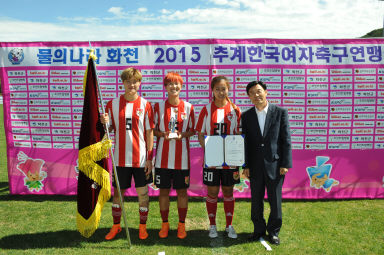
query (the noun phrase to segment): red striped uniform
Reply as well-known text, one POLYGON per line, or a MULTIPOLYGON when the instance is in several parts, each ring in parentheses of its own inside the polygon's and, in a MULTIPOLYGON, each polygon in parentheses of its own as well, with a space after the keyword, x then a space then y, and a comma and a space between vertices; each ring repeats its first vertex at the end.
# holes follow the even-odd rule
MULTIPOLYGON (((208 135, 233 135, 239 132, 241 116, 241 112, 239 108, 234 109, 231 103, 228 102, 224 107, 218 108, 213 101, 202 109, 199 116, 195 129, 198 132, 208 135)), ((223 168, 228 168, 227 166, 223 168)))
POLYGON ((107 103, 106 110, 111 117, 110 119, 112 123, 110 123, 115 132, 115 142, 114 157, 117 166, 124 167, 145 167, 146 155, 146 138, 145 131, 154 128, 153 115, 152 107, 146 99, 139 97, 135 100, 130 102, 125 99, 123 94, 121 96, 112 100, 107 103))
MULTIPOLYGON (((164 132, 170 131, 169 126, 172 119, 177 123, 177 129, 180 133, 194 130, 195 120, 193 105, 180 99, 178 106, 172 106, 167 100, 160 103, 156 103, 154 109, 154 118, 155 124, 159 131, 164 132)), ((185 170, 190 169, 190 164, 189 157, 190 151, 189 138, 183 138, 180 140, 173 139, 167 140, 162 137, 157 141, 155 168, 161 168, 185 170)))

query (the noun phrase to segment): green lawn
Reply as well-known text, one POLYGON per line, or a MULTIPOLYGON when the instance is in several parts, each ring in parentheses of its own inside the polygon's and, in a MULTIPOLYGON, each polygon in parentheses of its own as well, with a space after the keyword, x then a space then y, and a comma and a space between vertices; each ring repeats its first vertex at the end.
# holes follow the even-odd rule
MULTIPOLYGON (((248 243, 246 238, 253 228, 250 219, 250 204, 248 200, 240 200, 236 202, 235 216, 233 224, 239 235, 238 240, 231 240, 222 235, 215 239, 210 239, 207 232, 208 222, 203 198, 191 198, 186 224, 188 232, 187 239, 181 240, 176 239, 177 213, 175 200, 171 201, 170 221, 171 229, 169 237, 165 239, 158 239, 158 233, 161 223, 158 204, 156 198, 151 199, 150 212, 148 222, 149 238, 143 242, 138 239, 138 206, 135 198, 127 198, 126 203, 132 243, 132 248, 127 251, 127 242, 123 231, 115 241, 105 241, 104 237, 112 223, 110 201, 104 206, 100 227, 90 239, 82 238, 76 230, 76 198, 65 196, 27 196, 9 195, 7 176, 5 142, 3 125, 0 125, 0 151, 2 158, 0 162, 0 254, 64 254, 68 255, 81 254, 158 254, 161 250, 168 254, 261 254, 268 253, 260 243, 248 243)), ((349 201, 284 201, 283 206, 283 226, 280 236, 282 242, 280 246, 272 246, 274 254, 384 254, 384 200, 351 200, 349 201)), ((218 208, 218 230, 224 232, 225 219, 221 201, 218 208)), ((1 106, 0 120, 2 124, 2 108, 1 106)))

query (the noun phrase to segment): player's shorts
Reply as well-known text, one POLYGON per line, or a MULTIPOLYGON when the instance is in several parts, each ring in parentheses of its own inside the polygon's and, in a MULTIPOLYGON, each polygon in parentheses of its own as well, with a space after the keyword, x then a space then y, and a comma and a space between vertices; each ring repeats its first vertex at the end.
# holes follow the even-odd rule
POLYGON ((189 187, 190 179, 190 170, 180 170, 161 168, 156 168, 155 171, 155 184, 158 188, 169 189, 171 188, 171 186, 175 189, 185 189, 189 187))
POLYGON ((203 168, 203 183, 208 186, 221 186, 232 186, 240 183, 240 173, 239 168, 233 169, 217 169, 203 168))
MULTIPOLYGON (((131 185, 132 175, 134 180, 136 188, 141 187, 143 187, 150 183, 152 183, 153 179, 152 172, 147 176, 145 173, 144 168, 124 167, 118 167, 117 165, 116 169, 120 186, 121 189, 126 189, 131 187, 131 185)), ((113 187, 117 187, 116 186, 114 175, 112 175, 112 181, 113 187)))

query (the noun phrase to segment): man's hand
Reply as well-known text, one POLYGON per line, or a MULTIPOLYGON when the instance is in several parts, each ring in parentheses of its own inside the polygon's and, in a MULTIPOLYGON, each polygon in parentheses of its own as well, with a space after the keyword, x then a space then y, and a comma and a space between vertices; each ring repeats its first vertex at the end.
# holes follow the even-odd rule
POLYGON ((152 169, 152 162, 151 160, 147 160, 145 163, 145 165, 144 169, 145 173, 147 176, 151 173, 152 169))
POLYGON ((249 168, 245 168, 244 170, 243 168, 243 172, 244 176, 248 178, 249 180, 250 176, 250 173, 249 168))
POLYGON ((280 173, 281 175, 285 175, 288 171, 288 168, 280 168, 280 173))

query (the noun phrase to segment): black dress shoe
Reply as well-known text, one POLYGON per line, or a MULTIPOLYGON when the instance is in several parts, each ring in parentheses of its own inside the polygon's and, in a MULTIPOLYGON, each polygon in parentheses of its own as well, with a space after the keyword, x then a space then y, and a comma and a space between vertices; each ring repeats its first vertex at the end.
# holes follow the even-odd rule
POLYGON ((275 245, 279 245, 280 244, 280 240, 278 236, 274 235, 269 235, 268 238, 271 244, 275 245))
POLYGON ((260 237, 264 237, 266 235, 264 234, 258 234, 254 233, 252 234, 248 237, 248 241, 250 242, 259 241, 260 237))

